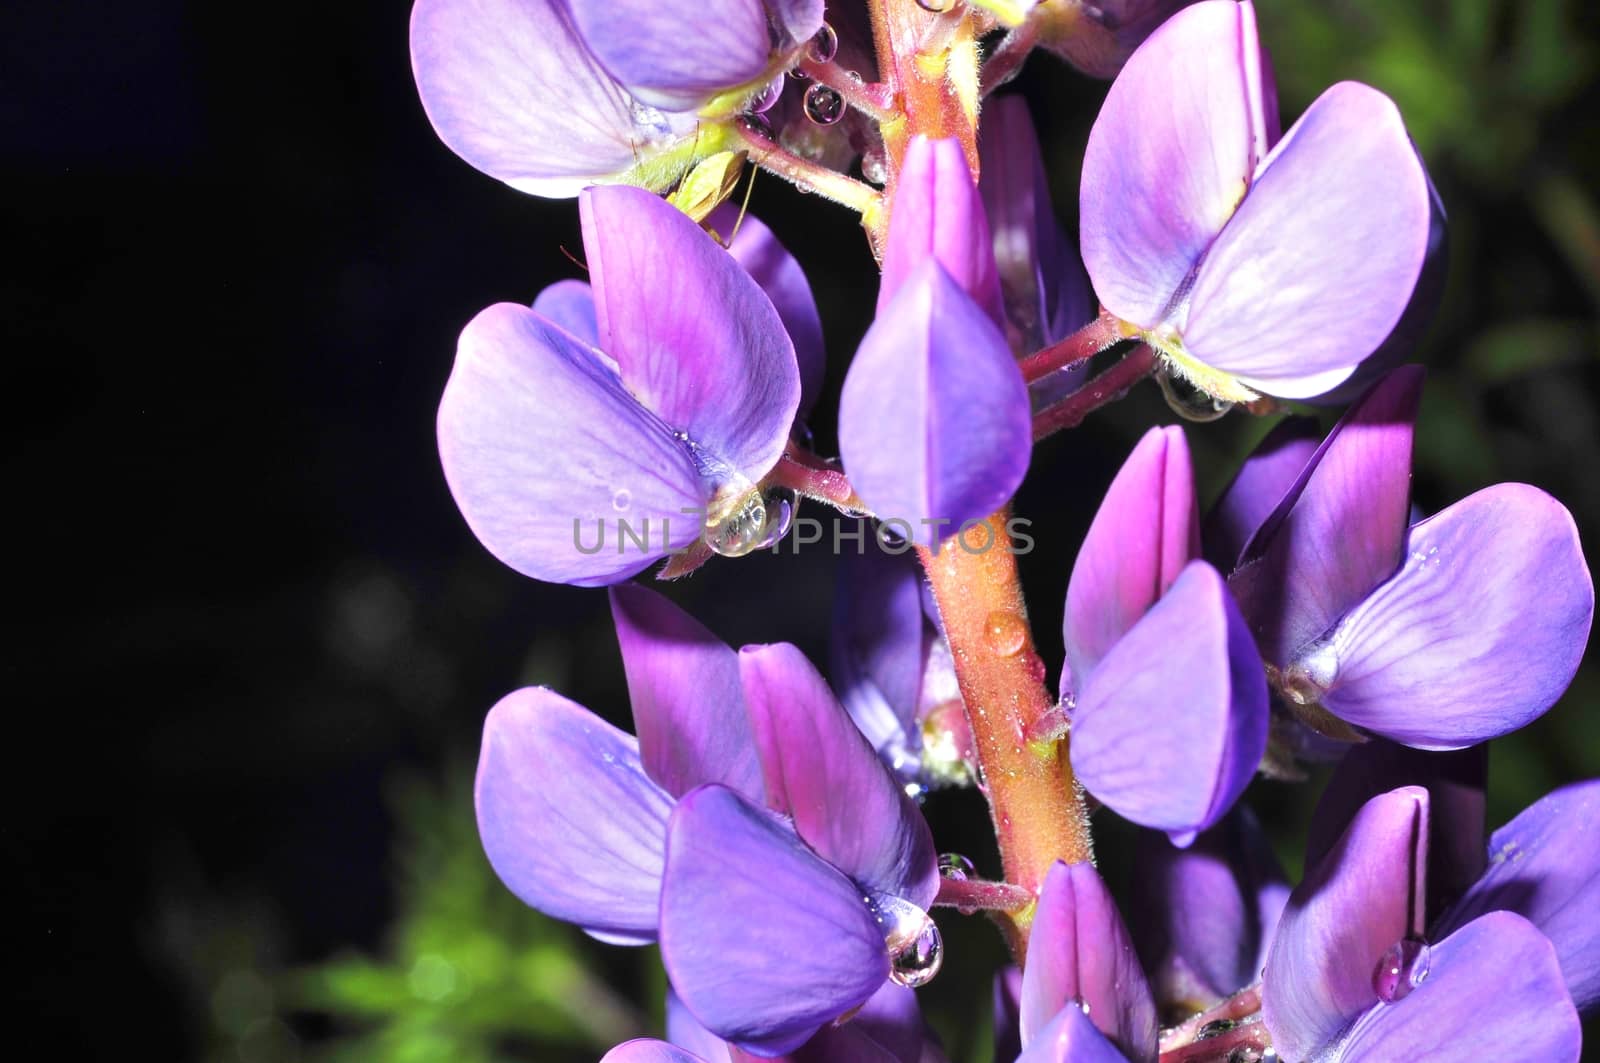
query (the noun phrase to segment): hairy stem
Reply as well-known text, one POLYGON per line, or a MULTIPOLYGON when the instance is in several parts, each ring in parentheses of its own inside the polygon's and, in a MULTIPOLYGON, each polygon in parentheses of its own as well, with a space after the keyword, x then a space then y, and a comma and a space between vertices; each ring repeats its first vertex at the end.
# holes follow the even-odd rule
MULTIPOLYGON (((1034 647, 1018 575, 1007 510, 1000 510, 986 520, 987 536, 979 539, 976 527, 947 541, 938 553, 919 547, 919 554, 931 583, 971 726, 1002 860, 1005 880, 1036 896, 1051 865, 1058 859, 1072 863, 1091 859, 1092 849, 1086 808, 1072 774, 1065 743, 1029 743, 1026 736, 1034 722, 1053 708, 1053 700, 1043 683, 1044 669, 1034 647)), ((1012 917, 1009 942, 1019 963, 1026 951, 1027 917, 1012 917)))
POLYGON ((838 92, 848 105, 880 122, 887 121, 894 117, 896 103, 894 91, 885 83, 865 83, 857 72, 845 70, 834 61, 820 62, 805 58, 800 64, 800 69, 810 78, 838 92))
POLYGON ((1007 882, 996 882, 984 880, 943 878, 941 882, 939 892, 934 902, 935 906, 953 907, 967 914, 980 910, 1010 913, 1018 912, 1034 902, 1035 898, 1030 891, 1007 882))
POLYGON ((1155 366, 1155 353, 1148 345, 1140 344, 1117 363, 1089 381, 1080 389, 1034 415, 1033 432, 1035 443, 1063 429, 1077 426, 1089 413, 1124 396, 1132 386, 1152 372, 1155 366))
POLYGON ((1127 325, 1113 315, 1103 311, 1098 317, 1073 334, 1022 359, 1018 364, 1026 381, 1032 383, 1054 372, 1083 362, 1132 335, 1127 325))
POLYGON ((984 62, 981 69, 981 94, 986 97, 1017 76, 1036 43, 1038 32, 1038 23, 1034 19, 1029 19, 1008 31, 984 62))
POLYGON ((850 514, 868 513, 866 505, 856 493, 843 470, 838 466, 802 448, 791 442, 777 465, 767 477, 766 481, 790 488, 802 495, 831 505, 850 514))

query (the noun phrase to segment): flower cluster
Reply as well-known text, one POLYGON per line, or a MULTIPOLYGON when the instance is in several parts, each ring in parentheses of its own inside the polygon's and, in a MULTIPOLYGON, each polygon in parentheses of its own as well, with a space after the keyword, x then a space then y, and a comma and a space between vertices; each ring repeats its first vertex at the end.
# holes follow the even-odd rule
POLYGON ((1533 722, 1559 700, 1580 664, 1593 619, 1594 589, 1570 514, 1535 487, 1498 483, 1429 515, 1411 499, 1411 458, 1423 373, 1403 363, 1436 298, 1445 215, 1394 103, 1370 85, 1333 85, 1284 131, 1250 0, 1079 3, 1069 0, 701 0, 690 25, 674 4, 586 0, 416 0, 410 43, 420 97, 443 142, 477 168, 530 194, 577 198, 587 276, 482 312, 465 327, 437 420, 443 473, 468 526, 493 555, 533 579, 609 589, 636 732, 629 735, 549 688, 520 689, 493 706, 484 730, 475 801, 483 847, 502 881, 529 905, 613 944, 658 943, 669 982, 667 1040, 624 1043, 608 1061, 943 1059, 914 993, 948 961, 933 908, 991 915, 1017 964, 995 974, 996 1058, 1041 1061, 1577 1060, 1580 1013, 1600 1003, 1600 780, 1555 791, 1488 836, 1485 743, 1533 722), (1148 377, 1186 419, 1282 414, 1289 400, 1350 404, 1329 432, 1307 414, 1281 418, 1205 514, 1184 428, 1151 427, 1104 494, 1064 584, 1060 688, 1047 689, 1017 575, 1011 501, 1031 469, 1035 441, 1072 426, 1148 377), (840 561, 827 678, 790 644, 731 646, 635 577, 655 565, 665 580, 783 541, 803 497, 871 526, 840 561), (825 392, 822 321, 802 264, 730 196, 750 164, 857 211, 882 274, 874 319, 851 357, 838 398, 838 459, 817 454, 806 420, 825 392), (997 92, 1036 47, 1111 81, 1084 155, 1077 242, 1058 224, 1027 103, 997 92), (1254 778, 1301 779, 1332 772, 1305 842, 1307 874, 1291 887, 1243 794, 1254 778), (930 789, 965 785, 989 802, 1003 875, 988 881, 958 854, 940 856, 919 803, 930 789), (1120 907, 1094 865, 1091 806, 1135 824, 1135 888, 1120 907))

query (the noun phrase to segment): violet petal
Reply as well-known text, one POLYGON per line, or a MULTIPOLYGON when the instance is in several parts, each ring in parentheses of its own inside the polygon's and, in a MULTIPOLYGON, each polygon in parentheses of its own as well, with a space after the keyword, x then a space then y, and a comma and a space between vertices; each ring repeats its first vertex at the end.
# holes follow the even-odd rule
POLYGON ((1566 690, 1582 658, 1593 619, 1594 590, 1573 519, 1564 506, 1540 490, 1524 484, 1498 484, 1474 494, 1410 529, 1401 570, 1340 621, 1329 637, 1303 652, 1325 693, 1321 703, 1344 720, 1414 747, 1439 749, 1458 748, 1502 736, 1540 717, 1566 690))
POLYGON ((1470 1057, 1485 1060, 1509 1059, 1557 1063, 1578 1063, 1583 1037, 1578 1015, 1565 989, 1551 942, 1526 920, 1509 912, 1489 912, 1430 948, 1427 977, 1399 1001, 1374 1007, 1361 1017, 1330 1058, 1330 1063, 1388 1063, 1393 1060, 1429 1060, 1458 1055, 1460 1040, 1471 1040, 1470 1057))
POLYGON ((612 612, 619 640, 643 765, 650 777, 675 798, 703 783, 718 782, 759 801, 763 791, 760 762, 754 752, 736 652, 664 596, 638 585, 628 584, 611 588, 612 612))
POLYGON ((1274 427, 1247 458, 1204 520, 1201 536, 1207 560, 1225 574, 1234 570, 1249 539, 1273 512, 1287 493, 1293 488, 1318 447, 1320 430, 1314 418, 1289 416, 1274 427))
POLYGON ((484 849, 497 874, 521 900, 546 914, 579 925, 614 942, 647 942, 655 937, 665 829, 672 802, 643 772, 634 739, 562 696, 544 688, 526 688, 505 696, 489 713, 485 725, 475 787, 478 827, 484 849))
POLYGON ((1361 1013, 1379 1001, 1371 976, 1386 951, 1402 939, 1422 934, 1428 827, 1428 792, 1420 787, 1404 787, 1373 798, 1363 807, 1339 841, 1291 894, 1270 947, 1263 977, 1263 1017, 1280 1054, 1289 1059, 1310 1059, 1361 1013))
POLYGON ((1047 873, 1030 933, 1020 999, 1021 1043, 1031 1045, 1062 1008, 1083 1006, 1091 1022, 1134 1063, 1154 1061, 1157 1053, 1157 1018, 1154 1002, 1126 928, 1112 898, 1091 863, 1068 865, 1057 861, 1047 873))
POLYGON ((1017 1059, 1015 1063, 1128 1063, 1127 1059, 1096 1027, 1091 1019, 1076 1002, 1069 1001, 1040 1032, 1017 1059))
POLYGON ((588 188, 580 198, 580 212, 603 349, 616 360, 626 387, 670 428, 685 435, 707 479, 726 482, 738 475, 756 482, 775 465, 788 440, 798 406, 800 386, 794 350, 770 298, 733 257, 684 214, 660 198, 637 188, 615 186, 588 188))
POLYGON ((565 0, 583 39, 606 67, 643 105, 689 111, 722 91, 754 80, 766 68, 770 43, 766 10, 760 0, 703 0, 696 7, 692 32, 685 24, 682 9, 653 0, 565 0))
POLYGON ((437 428, 440 456, 450 490, 474 534, 496 557, 525 575, 544 580, 590 586, 617 582, 698 538, 702 525, 683 511, 704 508, 708 491, 687 451, 636 401, 600 355, 524 306, 502 302, 483 311, 463 330, 455 364, 440 403, 437 428), (648 541, 644 547, 620 537, 619 519, 648 541))
POLYGON ((881 519, 915 542, 935 546, 970 520, 982 520, 1011 498, 1024 476, 1032 450, 1031 410, 1026 385, 997 326, 933 259, 916 267, 889 307, 870 327, 845 380, 839 415, 840 448, 853 484, 881 519))
POLYGON ((763 766, 768 807, 793 817, 796 831, 813 849, 871 894, 893 894, 927 910, 938 890, 937 856, 927 824, 809 661, 791 644, 742 648, 738 656, 755 742, 763 766))
POLYGON ((1265 750, 1268 725, 1267 691, 1258 655, 1220 576, 1206 563, 1196 561, 1187 566, 1164 598, 1118 642, 1089 677, 1072 716, 1070 755, 1079 780, 1095 796, 1120 815, 1136 823, 1169 832, 1180 845, 1218 820, 1229 808, 1253 776, 1265 750))
POLYGON ((726 788, 711 784, 684 795, 671 816, 661 897, 661 944, 664 966, 684 1004, 707 1029, 739 1047, 761 1055, 780 1055, 800 1047, 818 1028, 867 1002, 889 976, 886 944, 856 885, 819 857, 776 817, 726 788))

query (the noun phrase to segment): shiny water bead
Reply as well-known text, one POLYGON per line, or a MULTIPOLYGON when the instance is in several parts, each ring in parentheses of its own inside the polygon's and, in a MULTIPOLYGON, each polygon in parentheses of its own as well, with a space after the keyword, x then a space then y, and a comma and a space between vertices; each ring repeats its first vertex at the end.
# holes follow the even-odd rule
POLYGON ((1226 1063, 1262 1063, 1265 1057, 1265 1050, 1252 1045, 1241 1045, 1234 1048, 1226 1058, 1226 1063))
POLYGON ((1430 963, 1429 948, 1425 942, 1407 937, 1393 944, 1379 960, 1372 977, 1372 986, 1379 998, 1386 1003, 1394 1003, 1403 999, 1427 977, 1430 963))
POLYGON ((786 75, 780 72, 750 101, 748 109, 751 113, 762 114, 770 110, 779 101, 786 83, 786 75))
POLYGON ((976 873, 975 865, 970 859, 959 853, 950 852, 939 855, 938 865, 941 876, 952 881, 966 881, 976 873))
POLYGON ((803 109, 808 119, 818 125, 833 125, 843 117, 845 107, 842 96, 835 90, 825 85, 819 83, 809 86, 804 96, 803 109))
POLYGON ((794 514, 798 504, 798 494, 792 489, 780 486, 768 486, 762 496, 764 511, 764 532, 755 549, 770 548, 782 540, 791 530, 794 514))
POLYGON ((1028 632, 1026 621, 1018 614, 1006 611, 994 611, 986 618, 985 629, 985 637, 989 649, 997 655, 1008 657, 1017 654, 1024 646, 1028 632))
POLYGON ((625 512, 631 507, 631 493, 627 488, 615 490, 612 501, 613 508, 618 512, 625 512))
POLYGON ((924 10, 934 14, 941 14, 949 11, 955 6, 956 0, 916 0, 918 6, 924 10))
POLYGON ((769 141, 776 141, 776 132, 767 114, 751 112, 740 115, 740 122, 748 132, 759 138, 769 141))
POLYGON ((831 61, 837 53, 839 44, 837 35, 833 28, 825 21, 807 45, 807 55, 813 62, 824 63, 831 61))
POLYGON ((890 979, 899 985, 914 988, 927 984, 938 972, 942 965, 943 951, 942 936, 936 924, 925 911, 903 898, 891 896, 881 896, 876 898, 867 898, 868 906, 883 933, 890 960, 890 979))
POLYGON ((1166 371, 1159 371, 1156 377, 1167 403, 1171 409, 1185 419, 1196 422, 1206 422, 1218 420, 1232 409, 1233 403, 1217 399, 1196 387, 1182 376, 1166 371))

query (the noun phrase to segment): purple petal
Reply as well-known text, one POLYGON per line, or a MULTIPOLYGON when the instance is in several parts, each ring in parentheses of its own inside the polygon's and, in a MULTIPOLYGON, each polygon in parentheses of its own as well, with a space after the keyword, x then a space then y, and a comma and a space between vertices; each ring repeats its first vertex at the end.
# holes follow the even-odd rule
POLYGON ((571 197, 593 182, 609 179, 634 167, 642 154, 666 138, 694 133, 694 116, 637 114, 633 101, 585 47, 562 0, 416 0, 410 26, 411 61, 423 106, 438 135, 453 151, 480 170, 523 191, 543 196, 571 197))
POLYGON ((1032 449, 1031 412, 1027 388, 998 327, 931 258, 916 268, 886 312, 880 314, 865 336, 845 381, 839 412, 840 447, 853 484, 879 516, 907 538, 934 546, 970 520, 981 520, 1007 501, 1022 481, 1032 449))
POLYGON ((1473 884, 1485 867, 1487 746, 1447 753, 1417 751, 1382 739, 1349 748, 1317 804, 1307 837, 1305 865, 1314 867, 1332 847, 1362 806, 1375 795, 1406 785, 1424 786, 1429 792, 1431 815, 1427 876, 1427 915, 1432 920, 1473 884))
POLYGON ((1112 86, 1090 134, 1083 166, 1080 206, 1082 258, 1101 303, 1116 316, 1147 329, 1162 323, 1171 303, 1243 198, 1262 150, 1257 129, 1263 123, 1254 14, 1249 4, 1200 3, 1173 16, 1134 53, 1112 86))
POLYGON ((1251 539, 1230 582, 1267 661, 1283 666, 1393 573, 1402 561, 1408 513, 1413 426, 1422 380, 1420 369, 1400 369, 1388 376, 1345 414, 1308 464, 1298 483, 1251 539))
POLYGON ((1208 252, 1196 278, 1183 335, 1189 354, 1258 390, 1290 399, 1318 395, 1343 381, 1393 330, 1411 297, 1427 251, 1432 209, 1428 181, 1396 107, 1387 97, 1365 85, 1346 81, 1327 90, 1288 132, 1263 165, 1249 194, 1208 252))
POLYGON ((1207 559, 1224 574, 1232 572, 1250 538, 1272 513, 1297 481, 1319 446, 1317 421, 1308 417, 1288 417, 1273 428, 1245 461, 1234 478, 1205 519, 1202 534, 1207 559))
POLYGON ((525 575, 544 580, 590 586, 617 582, 699 538, 701 522, 683 511, 704 508, 708 492, 687 451, 641 407, 600 356, 523 305, 497 304, 481 312, 463 331, 456 360, 437 415, 440 456, 449 488, 475 536, 498 558, 525 575), (634 531, 634 539, 622 539, 621 521, 634 531))
POLYGON ((616 1046, 601 1059, 600 1063, 708 1063, 702 1057, 664 1042, 652 1039, 635 1039, 616 1046))
POLYGON ((599 187, 584 191, 579 203, 603 349, 616 360, 629 391, 672 429, 685 434, 708 478, 727 482, 735 472, 754 482, 771 470, 786 445, 798 406, 800 386, 794 351, 771 300, 733 258, 690 219, 662 199, 636 188, 599 187))
POLYGON ((665 830, 672 802, 642 771, 635 741, 580 706, 545 688, 525 688, 504 697, 490 712, 485 724, 475 790, 478 827, 484 849, 497 874, 521 900, 546 914, 576 924, 616 942, 645 942, 655 937, 665 830))
POLYGON ((796 1049, 819 1027, 865 1003, 889 976, 889 962, 884 940, 856 885, 818 857, 780 821, 726 788, 710 785, 685 795, 671 816, 661 900, 661 948, 666 971, 685 1005, 707 1029, 745 1050, 775 1056, 796 1049))
POLYGON ((1104 656, 1171 586, 1187 563, 1199 555, 1199 526, 1191 461, 1183 430, 1175 426, 1150 429, 1136 446, 1107 490, 1078 554, 1068 585, 1063 633, 1069 674, 1062 677, 1064 692, 1069 678, 1081 686, 1104 656))
POLYGON ((1459 1057, 1463 1051, 1474 1060, 1524 1060, 1542 1063, 1577 1063, 1581 1055, 1582 1033, 1577 1012, 1566 992, 1551 942, 1525 920, 1509 912, 1493 912, 1471 923, 1430 949, 1427 978, 1396 1003, 1376 1006, 1364 1015, 1341 1043, 1329 1063, 1387 1063, 1392 1060, 1428 1060, 1459 1057))
POLYGON ((1157 1049, 1157 1020, 1155 1006, 1126 928, 1108 891, 1090 863, 1067 865, 1058 861, 1048 871, 1030 932, 1020 1000, 1021 1043, 1031 1045, 1063 1007, 1084 1006, 1092 1023, 1136 1063, 1155 1060, 1157 1049))
POLYGON ((815 1036, 792 1055, 792 1063, 918 1063, 922 1060, 925 1041, 924 1024, 915 991, 887 980, 861 1009, 846 1022, 836 1026, 824 1026, 815 1036))
POLYGON ((1017 1058, 1016 1063, 1128 1063, 1127 1058, 1100 1033, 1092 1020, 1076 1002, 1069 1002, 1040 1032, 1024 1052, 1017 1058))
POLYGON ((772 301, 794 346, 801 382, 801 396, 798 417, 803 420, 814 404, 822 387, 825 370, 825 349, 820 315, 808 280, 801 266, 764 223, 747 212, 739 222, 739 208, 727 202, 711 214, 707 221, 717 232, 737 231, 728 246, 729 253, 761 287, 772 301))
POLYGON ((766 12, 760 0, 703 0, 696 6, 692 33, 687 27, 680 7, 651 0, 566 0, 584 40, 615 77, 644 105, 689 111, 722 91, 752 81, 766 68, 770 46, 766 12))
POLYGON ((1373 986, 1373 971, 1387 950, 1402 939, 1421 937, 1428 830, 1428 793, 1420 787, 1404 787, 1372 799, 1361 810, 1334 848, 1290 895, 1268 955, 1263 981, 1263 1016, 1279 1053, 1287 1059, 1309 1059, 1360 1014, 1379 1001, 1373 986))
POLYGON ((1567 987, 1580 1010, 1587 1011, 1600 1001, 1600 922, 1594 914, 1600 903, 1600 779, 1561 788, 1534 803, 1490 838, 1488 865, 1482 877, 1443 919, 1435 933, 1451 933, 1486 912, 1501 909, 1516 912, 1533 922, 1554 944, 1567 987))
POLYGON ((1135 855, 1135 919, 1131 923, 1146 969, 1152 972, 1158 1002, 1184 1012, 1199 1012, 1258 979, 1289 888, 1260 824, 1244 805, 1240 805, 1216 826, 1200 835, 1189 849, 1177 849, 1156 832, 1141 832, 1135 855))
POLYGON ((1072 715, 1070 756, 1079 779, 1090 792, 1125 819, 1171 833, 1175 842, 1184 845, 1225 813, 1252 778, 1265 750, 1268 724, 1267 694, 1260 659, 1221 577, 1205 562, 1193 562, 1184 570, 1165 597, 1113 648, 1090 676, 1072 715))
POLYGON ((733 1063, 730 1049, 726 1042, 702 1026, 669 985, 665 997, 665 1021, 667 1038, 676 1047, 691 1053, 709 1063, 733 1063))
POLYGON ((1523 484, 1501 484, 1482 490, 1410 529, 1402 569, 1341 621, 1327 639, 1300 652, 1306 671, 1324 691, 1322 704, 1346 721, 1420 748, 1457 748, 1499 737, 1538 718, 1561 696, 1575 673, 1588 639, 1594 608, 1593 586, 1572 517, 1561 504, 1540 490, 1523 484))
POLYGON ((611 589, 611 607, 621 649, 643 767, 655 782, 674 797, 710 781, 723 784, 759 800, 763 791, 760 763, 754 752, 737 659, 733 650, 665 597, 631 583, 611 589))
POLYGON ((920 764, 921 737, 915 723, 922 692, 924 669, 934 634, 923 613, 921 567, 909 558, 872 550, 859 555, 846 551, 840 560, 830 638, 830 668, 835 689, 859 729, 887 764, 913 775, 920 764))
POLYGON ((896 186, 883 259, 883 271, 877 306, 880 317, 923 262, 935 260, 956 284, 977 302, 998 325, 1005 320, 1000 284, 985 208, 961 143, 955 139, 930 140, 920 135, 913 137, 905 151, 896 186))
POLYGON ((1007 96, 991 100, 985 107, 979 143, 981 162, 980 194, 993 234, 993 244, 1008 321, 1020 331, 1025 353, 1065 338, 1094 318, 1096 311, 1080 258, 1058 222, 1052 208, 1047 179, 1036 134, 1025 97, 1007 96))
POLYGON ((775 24, 783 28, 792 42, 806 42, 820 30, 824 16, 824 0, 766 0, 766 6, 771 11, 775 24))
POLYGON ((598 349, 599 340, 593 294, 588 282, 567 278, 543 289, 531 306, 534 311, 589 347, 598 349))
POLYGON ((788 644, 742 648, 738 658, 755 738, 762 764, 769 808, 793 817, 796 830, 810 846, 869 893, 898 895, 926 911, 938 890, 937 858, 926 822, 828 688, 822 677, 798 649, 788 644))

